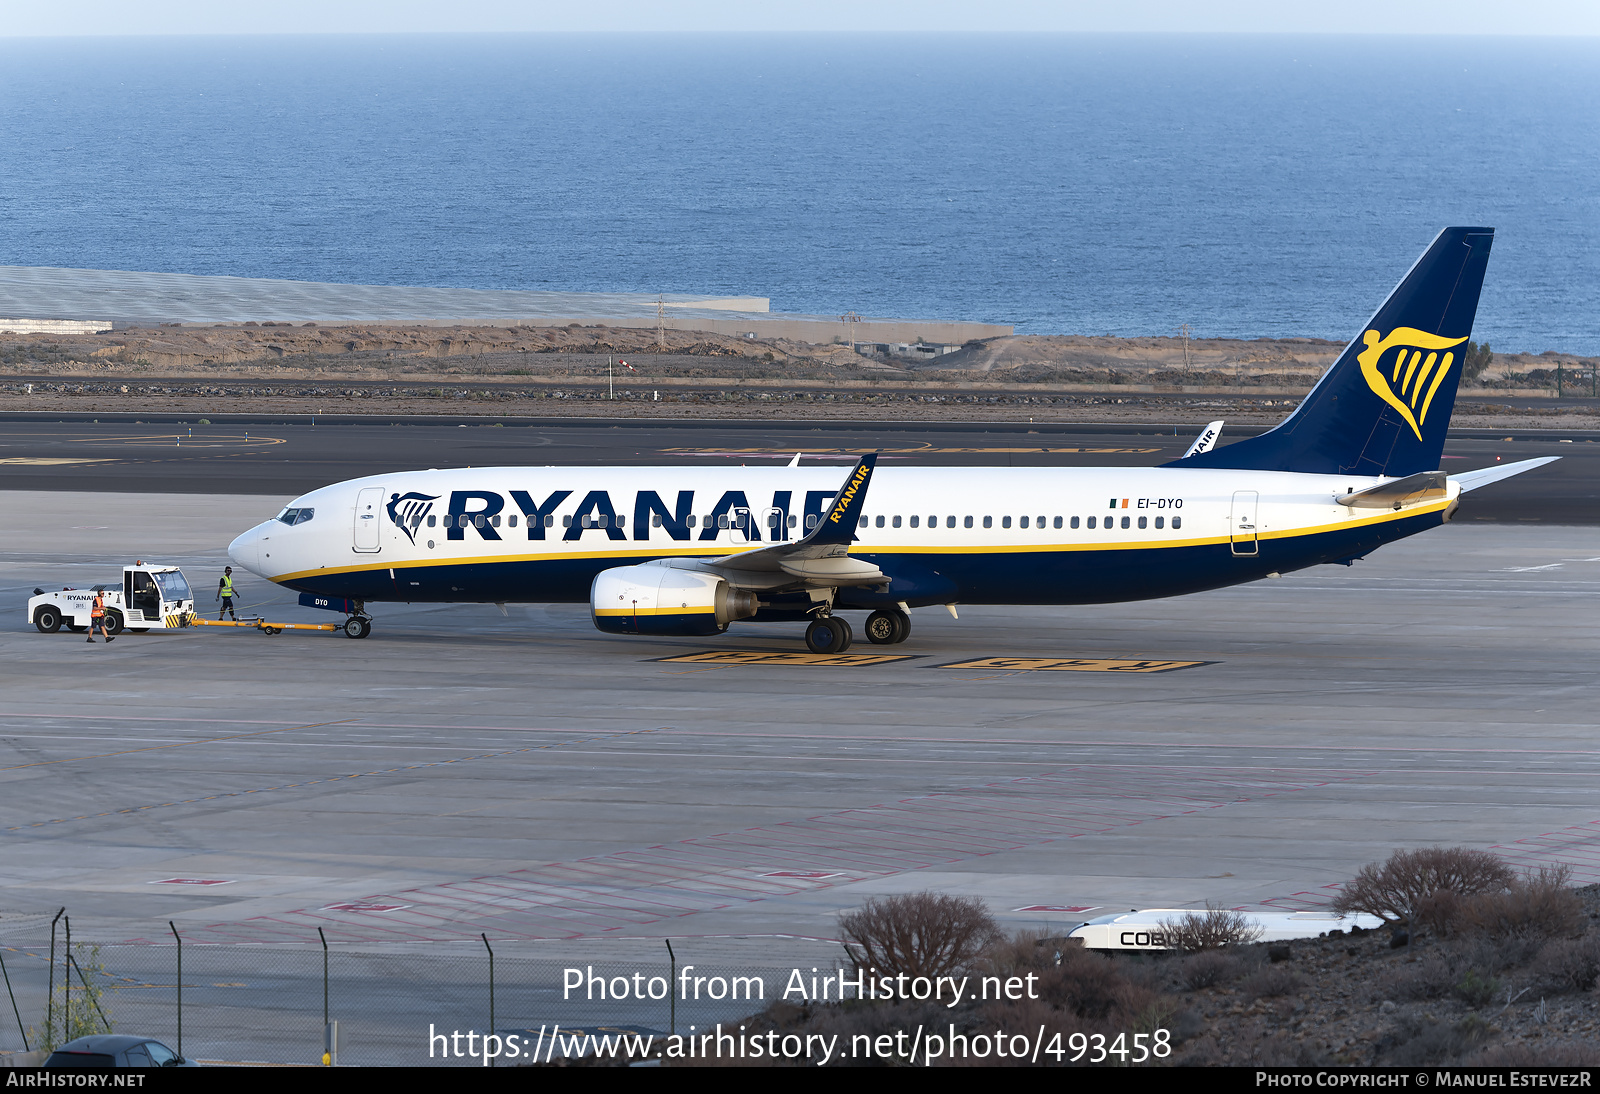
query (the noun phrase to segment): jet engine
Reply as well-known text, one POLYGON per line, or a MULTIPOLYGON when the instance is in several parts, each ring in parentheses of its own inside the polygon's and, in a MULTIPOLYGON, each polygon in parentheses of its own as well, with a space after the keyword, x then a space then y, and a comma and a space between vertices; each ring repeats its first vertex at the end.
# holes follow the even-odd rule
POLYGON ((755 593, 733 590, 723 578, 713 574, 655 563, 605 569, 595 577, 591 590, 591 614, 596 627, 606 633, 687 636, 715 635, 724 632, 731 621, 753 617, 758 609, 755 593))

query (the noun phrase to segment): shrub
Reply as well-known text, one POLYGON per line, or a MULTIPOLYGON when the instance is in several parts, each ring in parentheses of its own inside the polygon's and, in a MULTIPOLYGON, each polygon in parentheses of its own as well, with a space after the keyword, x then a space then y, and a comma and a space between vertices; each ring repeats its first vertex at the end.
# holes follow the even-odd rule
POLYGON ((1448 1024, 1431 1019, 1409 1018, 1401 1021, 1396 1031, 1400 1043, 1382 1058, 1382 1064, 1389 1066, 1425 1066, 1448 1063, 1483 1044, 1492 1032, 1488 1024, 1475 1016, 1469 1016, 1458 1023, 1448 1024))
POLYGON ((1002 941, 1002 935, 983 902, 978 899, 927 892, 872 899, 856 911, 840 914, 839 927, 846 940, 845 947, 856 969, 898 975, 930 977, 955 973, 970 964, 984 948, 1002 941))
POLYGON ((1518 877, 1508 891, 1483 893, 1462 901, 1455 917, 1455 930, 1500 939, 1518 938, 1533 939, 1570 938, 1583 933, 1586 920, 1581 902, 1569 886, 1570 868, 1565 865, 1541 868, 1518 877))
POLYGON ((1197 990, 1232 981, 1240 974, 1240 963, 1234 955, 1214 950, 1205 950, 1186 957, 1179 969, 1179 979, 1189 990, 1197 990))
POLYGON ((1543 946, 1533 962, 1530 970, 1539 989, 1554 994, 1573 991, 1584 992, 1593 988, 1600 976, 1600 938, 1591 933, 1582 938, 1552 941, 1543 946))
POLYGON ((1161 928, 1169 947, 1180 952, 1192 953, 1256 941, 1262 933, 1261 928, 1242 913, 1227 909, 1208 907, 1204 913, 1191 912, 1178 919, 1162 921, 1161 928))
POLYGON ((1291 994, 1303 987, 1303 980, 1289 968, 1279 965, 1269 965, 1247 978, 1241 985, 1241 991, 1249 998, 1277 997, 1291 994))
POLYGON ((1443 889, 1462 896, 1502 892, 1511 887, 1515 877, 1510 867, 1492 853, 1463 848, 1434 847, 1395 852, 1384 864, 1371 863, 1363 867, 1332 903, 1331 909, 1339 914, 1368 913, 1391 923, 1410 922, 1416 917, 1425 900, 1443 889))

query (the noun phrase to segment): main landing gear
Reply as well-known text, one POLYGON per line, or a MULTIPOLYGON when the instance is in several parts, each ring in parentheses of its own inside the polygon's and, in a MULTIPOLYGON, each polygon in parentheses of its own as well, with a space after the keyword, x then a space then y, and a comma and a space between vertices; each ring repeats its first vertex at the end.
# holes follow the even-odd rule
MULTIPOLYGON (((815 619, 806 627, 805 638, 807 649, 816 654, 835 654, 844 652, 852 644, 854 636, 849 623, 841 617, 830 615, 815 619)), ((869 642, 880 645, 896 644, 905 641, 910 632, 910 621, 907 614, 899 610, 880 610, 872 613, 866 621, 864 632, 869 642)))

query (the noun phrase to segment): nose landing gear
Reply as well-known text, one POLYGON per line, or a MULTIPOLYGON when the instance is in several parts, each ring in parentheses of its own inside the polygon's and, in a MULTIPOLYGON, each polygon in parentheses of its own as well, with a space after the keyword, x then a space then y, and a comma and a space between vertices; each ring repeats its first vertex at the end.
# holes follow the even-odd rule
POLYGON ((371 633, 371 619, 365 616, 351 615, 343 625, 343 630, 347 637, 354 639, 366 638, 371 633))

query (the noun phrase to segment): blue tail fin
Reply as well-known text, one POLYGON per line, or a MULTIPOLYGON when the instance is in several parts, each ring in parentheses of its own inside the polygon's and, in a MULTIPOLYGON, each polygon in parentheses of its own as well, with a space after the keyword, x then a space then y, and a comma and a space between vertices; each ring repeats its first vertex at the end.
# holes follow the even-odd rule
POLYGON ((1174 467, 1200 467, 1397 477, 1438 469, 1493 239, 1492 228, 1452 227, 1442 231, 1369 322, 1287 420, 1265 434, 1167 464, 1174 467))

